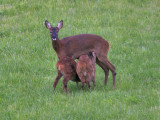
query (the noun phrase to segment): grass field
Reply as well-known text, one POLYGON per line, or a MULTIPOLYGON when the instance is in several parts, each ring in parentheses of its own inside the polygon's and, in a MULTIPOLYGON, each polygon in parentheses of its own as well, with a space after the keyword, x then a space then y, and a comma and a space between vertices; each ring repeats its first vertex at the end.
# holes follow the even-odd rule
POLYGON ((39 120, 43 119, 48 120, 113 120, 156 120, 160 119, 160 0, 47 0, 1 0, 0 3, 0 119, 3 120, 30 120, 28 119, 39 120), (56 67, 55 65, 58 59, 51 45, 50 32, 45 28, 44 21, 47 19, 54 27, 61 19, 65 22, 59 33, 60 38, 83 33, 87 33, 96 34, 103 37, 110 43, 111 47, 108 56, 109 59, 116 67, 117 74, 116 79, 116 90, 113 90, 112 85, 112 76, 110 72, 109 76, 108 85, 104 87, 104 71, 98 66, 96 66, 96 88, 90 93, 86 85, 84 93, 81 90, 81 86, 79 83, 78 89, 74 82, 69 82, 68 87, 71 95, 66 95, 62 89, 62 78, 60 81, 55 92, 53 92, 52 85, 56 75, 56 67))

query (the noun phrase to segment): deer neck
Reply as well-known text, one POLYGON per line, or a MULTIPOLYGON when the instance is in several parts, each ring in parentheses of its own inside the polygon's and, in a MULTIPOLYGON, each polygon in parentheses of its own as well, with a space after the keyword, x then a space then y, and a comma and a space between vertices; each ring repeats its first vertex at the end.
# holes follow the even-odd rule
POLYGON ((56 52, 57 54, 59 52, 60 46, 61 44, 59 38, 55 39, 57 40, 52 40, 52 45, 54 49, 56 52))

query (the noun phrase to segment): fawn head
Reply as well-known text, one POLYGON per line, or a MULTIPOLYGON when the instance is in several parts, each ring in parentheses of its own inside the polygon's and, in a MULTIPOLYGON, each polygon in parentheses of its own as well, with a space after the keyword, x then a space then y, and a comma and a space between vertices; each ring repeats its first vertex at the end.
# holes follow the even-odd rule
POLYGON ((96 56, 95 52, 89 52, 88 56, 89 56, 95 64, 96 61, 96 56))
POLYGON ((53 41, 58 40, 58 34, 59 30, 63 27, 63 20, 60 21, 56 27, 52 27, 50 23, 46 20, 45 23, 46 28, 50 31, 51 38, 53 41))

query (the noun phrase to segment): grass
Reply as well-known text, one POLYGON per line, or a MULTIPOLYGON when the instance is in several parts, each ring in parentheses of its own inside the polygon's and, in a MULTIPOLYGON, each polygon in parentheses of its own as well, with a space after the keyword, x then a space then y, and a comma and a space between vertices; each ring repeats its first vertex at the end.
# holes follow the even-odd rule
POLYGON ((84 119, 87 120, 106 120, 117 119, 136 120, 134 119, 157 120, 160 118, 160 34, 160 0, 154 0, 83 0, 47 0, 49 1, 40 0, 29 1, 23 0, 1 0, 0 3, 0 119, 4 120, 7 119, 22 119, 26 120, 31 119, 80 120, 84 119), (61 79, 54 93, 52 90, 52 85, 56 75, 56 67, 55 65, 58 59, 52 47, 49 32, 44 26, 44 22, 46 19, 54 25, 56 25, 62 18, 65 24, 59 33, 60 38, 83 33, 87 33, 96 34, 103 37, 110 43, 111 47, 108 56, 109 59, 116 67, 117 72, 116 83, 117 90, 112 90, 112 78, 111 73, 109 76, 108 85, 104 87, 104 74, 101 68, 96 65, 96 80, 97 86, 90 94, 86 85, 84 93, 80 90, 80 84, 77 89, 75 83, 69 82, 68 87, 71 95, 66 95, 62 89, 62 81, 61 79))

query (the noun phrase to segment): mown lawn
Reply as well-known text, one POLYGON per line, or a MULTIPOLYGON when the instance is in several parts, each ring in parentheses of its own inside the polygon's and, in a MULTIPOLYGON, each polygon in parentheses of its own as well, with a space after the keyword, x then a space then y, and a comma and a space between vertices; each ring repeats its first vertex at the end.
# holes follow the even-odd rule
POLYGON ((160 0, 47 0, 1 0, 0 3, 0 120, 11 119, 15 119, 26 120, 30 119, 61 120, 111 120, 115 119, 120 120, 158 120, 160 117, 160 0), (86 85, 84 93, 81 91, 81 87, 80 83, 77 89, 75 83, 69 82, 68 87, 70 92, 69 96, 65 94, 62 89, 62 80, 60 80, 55 92, 53 92, 52 85, 56 75, 56 67, 55 65, 58 59, 51 45, 50 32, 45 28, 44 21, 47 19, 54 27, 61 19, 65 22, 59 33, 60 38, 83 33, 96 34, 103 37, 110 43, 111 47, 108 56, 109 60, 116 66, 117 75, 116 80, 116 90, 113 90, 112 85, 112 74, 109 75, 108 85, 104 87, 104 72, 100 67, 96 66, 96 88, 90 93, 86 85))

